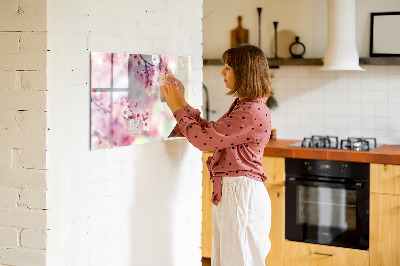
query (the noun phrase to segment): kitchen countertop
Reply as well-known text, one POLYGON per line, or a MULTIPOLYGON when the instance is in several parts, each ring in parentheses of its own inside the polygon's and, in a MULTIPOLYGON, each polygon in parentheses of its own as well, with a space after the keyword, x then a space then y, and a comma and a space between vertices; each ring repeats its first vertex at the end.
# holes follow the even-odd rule
POLYGON ((342 150, 330 149, 290 147, 289 145, 302 141, 300 140, 270 140, 264 151, 264 156, 270 156, 291 158, 323 160, 346 161, 353 162, 376 163, 396 164, 400 164, 400 145, 383 145, 369 152, 363 151, 342 150))

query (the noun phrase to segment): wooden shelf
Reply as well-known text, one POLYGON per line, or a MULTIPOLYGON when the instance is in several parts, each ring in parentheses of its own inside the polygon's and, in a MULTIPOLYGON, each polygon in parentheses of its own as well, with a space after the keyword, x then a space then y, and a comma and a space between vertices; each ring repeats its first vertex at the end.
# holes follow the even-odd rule
POLYGON ((360 65, 400 65, 400 57, 368 57, 366 58, 360 58, 360 65))
POLYGON ((322 59, 320 58, 279 58, 277 59, 273 58, 269 58, 268 60, 270 67, 275 67, 283 65, 323 65, 322 59))
MULTIPOLYGON (((323 58, 279 58, 277 59, 273 58, 269 58, 268 60, 270 68, 276 68, 280 66, 309 65, 323 65, 323 58)), ((368 57, 359 59, 360 65, 400 65, 400 57, 368 57)), ((223 65, 220 59, 203 59, 203 66, 223 65)))
MULTIPOLYGON (((268 58, 268 62, 270 67, 278 67, 282 65, 322 65, 322 59, 320 58, 277 58, 279 59, 272 58, 268 58)), ((209 66, 214 65, 222 65, 222 63, 220 59, 205 59, 204 58, 203 63, 204 66, 209 65, 209 66)))

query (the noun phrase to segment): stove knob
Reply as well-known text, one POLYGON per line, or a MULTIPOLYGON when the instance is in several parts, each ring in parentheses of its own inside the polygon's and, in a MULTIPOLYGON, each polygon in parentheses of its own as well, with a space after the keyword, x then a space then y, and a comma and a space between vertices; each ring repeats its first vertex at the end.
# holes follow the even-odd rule
POLYGON ((345 173, 347 168, 347 164, 342 164, 340 171, 341 174, 344 174, 345 173))
POLYGON ((306 165, 306 170, 310 172, 312 169, 311 163, 309 162, 307 162, 306 165))

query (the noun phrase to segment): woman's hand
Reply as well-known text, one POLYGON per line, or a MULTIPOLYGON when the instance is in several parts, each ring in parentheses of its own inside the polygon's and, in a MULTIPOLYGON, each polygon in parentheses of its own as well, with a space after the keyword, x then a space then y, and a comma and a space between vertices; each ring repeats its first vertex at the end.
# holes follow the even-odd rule
POLYGON ((183 85, 180 80, 176 79, 172 74, 167 77, 171 76, 173 80, 178 86, 178 93, 180 104, 183 108, 185 108, 187 104, 186 100, 185 99, 184 92, 185 94, 185 89, 183 85))
POLYGON ((186 105, 182 106, 186 103, 183 96, 183 92, 184 88, 181 82, 175 78, 169 76, 162 82, 160 87, 163 93, 167 104, 173 113, 177 110, 179 109, 183 109, 186 105), (182 98, 184 102, 182 105, 182 100, 182 98), (182 90, 180 86, 182 86, 182 90))

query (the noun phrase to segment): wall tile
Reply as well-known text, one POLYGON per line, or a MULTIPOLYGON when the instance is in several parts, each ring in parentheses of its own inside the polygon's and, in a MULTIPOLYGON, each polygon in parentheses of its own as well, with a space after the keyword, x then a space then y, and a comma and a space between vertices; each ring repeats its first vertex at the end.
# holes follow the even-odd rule
POLYGON ((389 91, 388 94, 388 103, 391 104, 400 105, 400 89, 397 91, 389 91))
MULTIPOLYGON (((368 65, 365 72, 358 71, 336 72, 320 72, 318 67, 296 66, 281 66, 279 70, 274 70, 277 74, 279 80, 276 84, 277 91, 276 96, 279 106, 273 113, 275 124, 280 131, 279 138, 286 138, 290 136, 305 137, 299 133, 294 133, 293 129, 301 127, 304 122, 297 122, 297 118, 312 117, 310 126, 312 134, 319 133, 332 135, 332 131, 342 134, 348 133, 353 136, 360 136, 364 133, 374 136, 374 132, 384 137, 385 142, 395 139, 390 135, 398 130, 390 130, 384 124, 387 119, 393 117, 400 117, 400 68, 396 66, 378 66, 368 65), (332 118, 334 122, 328 122, 327 118, 332 118), (387 129, 387 134, 381 133, 387 129)), ((301 128, 301 132, 307 131, 301 128)))

